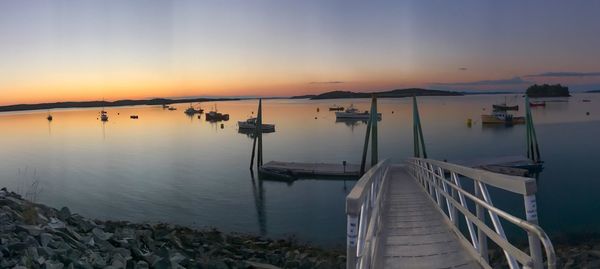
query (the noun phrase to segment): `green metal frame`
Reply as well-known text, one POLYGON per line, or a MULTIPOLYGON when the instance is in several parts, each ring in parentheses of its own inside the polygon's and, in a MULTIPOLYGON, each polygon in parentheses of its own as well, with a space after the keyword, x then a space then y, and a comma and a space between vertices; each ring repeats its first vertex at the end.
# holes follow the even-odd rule
POLYGON ((257 169, 259 169, 263 164, 263 154, 262 131, 262 98, 260 98, 258 107, 257 118, 256 122, 257 126, 255 129, 255 133, 253 143, 252 153, 250 167, 251 172, 253 169, 254 159, 257 143, 258 140, 258 150, 256 164, 257 169))
POLYGON ((414 157, 419 158, 427 158, 426 148, 423 136, 423 133, 421 125, 416 96, 413 96, 413 136, 414 140, 413 144, 414 148, 414 157))
POLYGON ((365 137, 361 162, 360 173, 361 175, 365 173, 367 153, 369 145, 369 138, 371 138, 371 168, 378 163, 378 130, 377 125, 378 119, 377 104, 377 100, 374 95, 372 98, 370 113, 369 118, 367 123, 367 127, 365 137))

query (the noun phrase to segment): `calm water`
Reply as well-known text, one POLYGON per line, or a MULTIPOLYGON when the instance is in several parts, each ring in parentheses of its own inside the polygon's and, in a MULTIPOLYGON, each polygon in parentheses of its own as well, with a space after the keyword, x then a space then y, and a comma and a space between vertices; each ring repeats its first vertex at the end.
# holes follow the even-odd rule
MULTIPOLYGON (((257 101, 218 102, 218 110, 231 115, 231 119, 222 126, 187 116, 182 112, 189 104, 180 104, 177 111, 168 111, 156 106, 108 108, 110 119, 105 125, 97 119, 99 109, 69 109, 52 111, 55 120, 48 123, 45 111, 0 114, 0 185, 24 193, 37 190, 36 200, 56 207, 67 206, 73 211, 92 218, 158 222, 165 221, 197 227, 213 226, 228 231, 264 234, 273 237, 296 235, 299 239, 327 245, 345 244, 344 198, 353 186, 354 181, 301 180, 289 185, 281 182, 253 181, 248 168, 251 154, 251 138, 237 132, 236 121, 246 119, 256 109, 257 101), (130 120, 130 114, 140 115, 138 120, 130 120)), ((552 235, 600 231, 599 201, 600 184, 597 169, 600 159, 600 95, 581 95, 570 97, 569 102, 553 102, 532 110, 546 167, 539 178, 538 207, 542 227, 552 235), (581 102, 583 98, 593 100, 588 103, 581 102)), ((306 100, 270 100, 264 102, 265 122, 276 124, 277 132, 264 135, 264 160, 342 162, 359 163, 366 123, 336 123, 334 114, 326 109, 334 103, 346 106, 352 103, 363 110, 368 108, 369 100, 310 101, 306 100)), ((419 97, 422 122, 428 152, 431 158, 452 160, 505 155, 523 155, 525 151, 525 126, 483 128, 478 121, 480 114, 490 110, 491 104, 504 101, 505 96, 491 96, 439 97, 419 97), (475 124, 469 129, 466 125, 466 118, 474 118, 475 124)), ((412 120, 410 99, 381 99, 378 108, 384 114, 379 126, 380 158, 392 158, 395 163, 412 154, 412 120)), ((519 214, 523 202, 517 197, 496 195, 496 202, 519 214)), ((507 100, 523 105, 523 99, 510 95, 507 100)), ((204 109, 211 108, 213 103, 204 103, 204 109)))

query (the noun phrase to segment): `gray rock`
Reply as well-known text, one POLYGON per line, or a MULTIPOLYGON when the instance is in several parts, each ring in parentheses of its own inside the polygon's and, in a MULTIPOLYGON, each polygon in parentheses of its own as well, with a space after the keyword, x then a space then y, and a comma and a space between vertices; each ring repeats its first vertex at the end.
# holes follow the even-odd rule
POLYGON ((38 247, 37 250, 39 255, 45 257, 50 257, 54 256, 54 251, 51 249, 47 247, 38 247))
POLYGON ((156 260, 152 265, 153 268, 158 269, 169 269, 172 267, 170 262, 169 259, 163 258, 159 258, 161 259, 156 260))
POLYGON ((79 215, 75 214, 69 218, 69 223, 76 227, 81 231, 85 233, 92 231, 92 229, 96 227, 96 224, 86 219, 79 215))
POLYGON ((63 263, 58 262, 54 261, 46 261, 44 265, 45 269, 63 269, 64 267, 63 263))
POLYGON ((41 246, 46 247, 50 242, 54 241, 52 235, 48 233, 41 233, 39 237, 40 237, 40 242, 41 246))
POLYGON ((185 256, 178 252, 176 252, 171 255, 170 260, 173 263, 178 264, 187 259, 185 256))
POLYGON ((148 263, 144 261, 138 261, 135 268, 138 269, 148 269, 149 267, 148 263))
POLYGON ((7 247, 9 251, 14 252, 20 252, 28 248, 29 246, 28 244, 21 242, 15 242, 10 244, 9 244, 5 247, 7 247))
POLYGON ((329 262, 327 261, 320 261, 319 263, 318 261, 314 268, 317 269, 330 269, 335 267, 329 262))
POLYGON ((40 258, 38 253, 37 248, 33 247, 31 247, 27 249, 27 255, 31 260, 36 261, 40 258))
POLYGON ((247 267, 258 269, 280 269, 282 268, 269 264, 261 263, 257 262, 249 261, 245 261, 247 267))
POLYGON ((121 255, 122 257, 126 259, 130 259, 132 257, 131 255, 131 251, 129 249, 121 248, 114 248, 112 251, 113 253, 121 255))
POLYGON ((111 233, 107 233, 102 230, 103 229, 97 228, 93 228, 92 231, 93 235, 98 239, 105 241, 106 241, 112 237, 114 235, 111 233))
POLYGON ((47 224, 50 228, 55 229, 64 229, 66 226, 66 224, 60 220, 55 218, 51 217, 49 223, 47 224))

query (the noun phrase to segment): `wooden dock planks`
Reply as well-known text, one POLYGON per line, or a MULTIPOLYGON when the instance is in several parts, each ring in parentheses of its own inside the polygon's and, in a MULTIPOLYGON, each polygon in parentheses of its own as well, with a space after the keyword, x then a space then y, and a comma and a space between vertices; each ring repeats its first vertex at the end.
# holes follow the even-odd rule
POLYGON ((436 209, 434 204, 426 195, 425 191, 407 174, 404 167, 393 166, 388 174, 388 189, 385 199, 380 247, 376 258, 378 262, 377 268, 459 268, 463 269, 482 268, 476 260, 460 242, 445 220, 443 215, 436 209))

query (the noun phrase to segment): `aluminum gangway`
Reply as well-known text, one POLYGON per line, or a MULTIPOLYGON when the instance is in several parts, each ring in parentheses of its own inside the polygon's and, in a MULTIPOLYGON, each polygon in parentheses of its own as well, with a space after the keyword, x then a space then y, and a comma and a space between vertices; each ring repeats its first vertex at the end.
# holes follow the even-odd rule
POLYGON ((347 226, 347 268, 492 268, 489 262, 488 239, 501 251, 508 268, 556 268, 556 258, 552 244, 547 235, 537 224, 536 191, 536 181, 532 178, 505 175, 424 158, 410 158, 403 164, 391 164, 389 160, 379 162, 364 174, 356 184, 346 199, 347 226), (520 218, 494 206, 488 187, 522 196, 524 206, 525 218, 520 218), (510 242, 517 240, 506 236, 504 226, 508 224, 522 231, 523 236, 527 235, 528 246, 518 246, 510 242))

